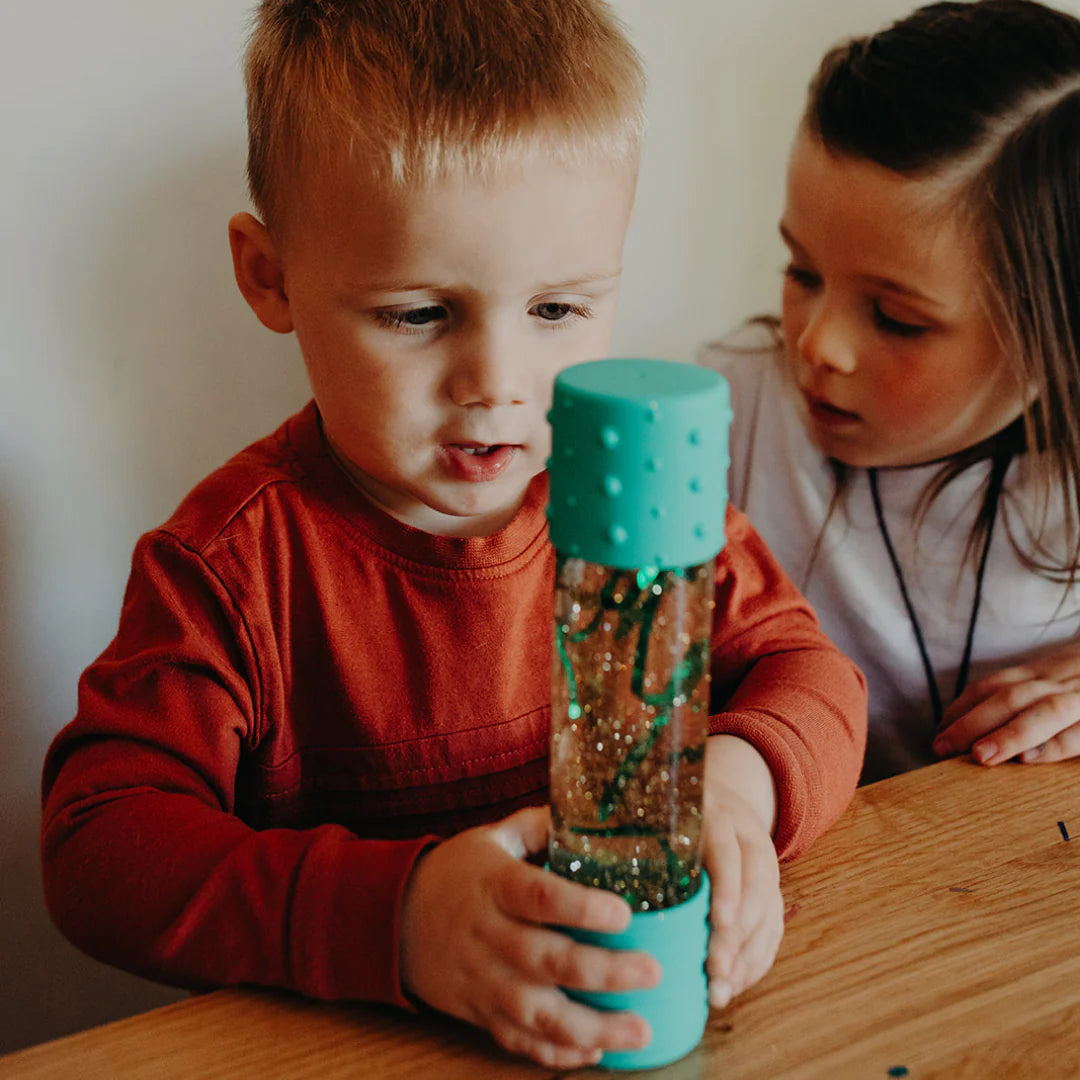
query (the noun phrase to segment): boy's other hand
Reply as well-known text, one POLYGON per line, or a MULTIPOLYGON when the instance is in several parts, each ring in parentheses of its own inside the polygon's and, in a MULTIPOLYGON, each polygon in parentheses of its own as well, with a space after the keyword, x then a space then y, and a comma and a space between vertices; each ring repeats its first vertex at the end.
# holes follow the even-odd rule
POLYGON ((628 926, 631 908, 614 894, 569 881, 524 860, 546 849, 549 824, 548 808, 522 810, 496 824, 463 832, 432 849, 415 865, 403 901, 401 940, 402 983, 406 990, 434 1008, 487 1029, 504 1048, 553 1068, 575 1068, 597 1063, 603 1050, 635 1049, 648 1044, 651 1034, 647 1023, 636 1014, 600 1011, 570 1000, 559 987, 596 991, 621 991, 655 985, 660 979, 660 965, 648 954, 581 945, 551 926, 562 925, 615 933, 628 926))
POLYGON ((748 771, 733 772, 753 748, 730 741, 725 735, 714 735, 708 742, 709 758, 706 765, 704 863, 711 880, 712 896, 710 911, 712 927, 708 941, 708 1003, 721 1010, 730 1000, 755 984, 772 967, 784 933, 784 901, 780 889, 780 866, 770 830, 774 808, 766 802, 758 807, 751 792, 740 792, 736 784, 744 783, 748 771))
POLYGON ((944 713, 942 728, 933 742, 933 750, 941 757, 970 751, 978 763, 992 766, 1016 758, 1025 763, 1052 762, 1080 755, 1080 644, 1071 642, 1023 664, 1005 668, 969 685, 944 713))

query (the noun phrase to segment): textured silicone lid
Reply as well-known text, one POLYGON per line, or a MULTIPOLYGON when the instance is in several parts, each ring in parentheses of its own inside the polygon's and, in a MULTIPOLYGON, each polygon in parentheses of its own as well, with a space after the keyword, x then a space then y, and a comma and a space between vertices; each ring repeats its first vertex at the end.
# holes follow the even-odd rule
POLYGON ((695 365, 650 359, 610 359, 582 363, 565 369, 555 381, 552 409, 548 415, 552 428, 551 486, 548 513, 553 544, 562 553, 617 568, 676 568, 704 563, 723 547, 727 496, 728 440, 731 412, 727 382, 717 373, 695 365))

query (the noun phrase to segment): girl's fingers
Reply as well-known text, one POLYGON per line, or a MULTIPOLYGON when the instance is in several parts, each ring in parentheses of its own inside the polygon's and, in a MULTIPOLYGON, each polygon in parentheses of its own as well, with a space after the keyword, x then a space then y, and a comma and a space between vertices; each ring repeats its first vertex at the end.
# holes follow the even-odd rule
POLYGON ((1056 683, 1063 689, 1077 689, 1080 682, 1080 643, 1071 643, 1048 650, 1045 654, 1021 664, 1002 669, 974 682, 945 711, 942 725, 947 727, 1003 688, 1012 684, 1027 681, 1039 681, 1056 683))
POLYGON ((938 733, 932 745, 939 757, 971 750, 976 741, 999 730, 1042 700, 1060 691, 1060 684, 1042 679, 1029 679, 1000 685, 996 692, 938 733))
POLYGON ((1012 719, 973 745, 972 754, 981 764, 992 765, 1001 763, 1024 753, 1038 750, 1080 721, 1080 692, 1070 690, 1046 694, 1015 715, 1012 719))
POLYGON ((1080 723, 1077 723, 1052 737, 1042 744, 1021 754, 1021 761, 1025 763, 1050 763, 1080 756, 1080 723))
POLYGON ((956 700, 952 702, 944 712, 942 723, 943 730, 954 723, 1005 687, 1038 678, 1038 673, 1027 664, 1003 669, 970 684, 956 700))

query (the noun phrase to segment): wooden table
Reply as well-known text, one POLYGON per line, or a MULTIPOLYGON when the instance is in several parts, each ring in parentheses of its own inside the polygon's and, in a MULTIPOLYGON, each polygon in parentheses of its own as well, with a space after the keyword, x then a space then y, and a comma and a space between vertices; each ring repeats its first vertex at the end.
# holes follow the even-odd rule
MULTIPOLYGON (((885 1080, 889 1077, 1076 1080, 1080 1070, 1080 761, 1046 766, 1008 765, 988 770, 956 759, 861 789, 849 811, 806 857, 784 872, 788 930, 775 967, 760 984, 724 1011, 714 1011, 702 1044, 688 1058, 664 1070, 635 1074, 675 1080, 797 1080, 885 1080)), ((364 1080, 537 1080, 553 1072, 506 1056, 481 1033, 443 1018, 405 1016, 381 1007, 321 1005, 277 993, 233 990, 209 994, 0 1058, 2 1080, 38 1078, 99 1078, 317 1080, 360 1077, 364 1080)), ((585 1070, 561 1076, 596 1077, 610 1074, 585 1070)))

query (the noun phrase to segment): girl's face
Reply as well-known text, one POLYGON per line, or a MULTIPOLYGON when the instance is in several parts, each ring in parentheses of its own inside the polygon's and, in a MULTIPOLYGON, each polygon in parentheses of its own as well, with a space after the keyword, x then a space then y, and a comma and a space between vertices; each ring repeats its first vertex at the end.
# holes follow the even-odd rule
POLYGON ((909 178, 862 159, 832 155, 819 140, 802 131, 795 142, 789 165, 786 204, 779 229, 791 255, 783 290, 782 323, 792 373, 805 402, 810 430, 825 454, 854 467, 910 465, 935 460, 975 444, 1010 423, 1023 409, 1023 396, 984 309, 978 246, 954 218, 940 212, 941 185, 931 180, 909 178))

